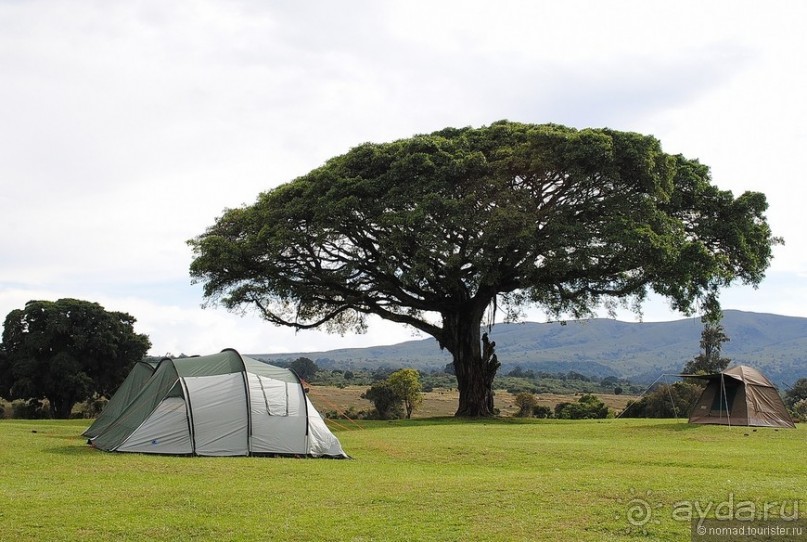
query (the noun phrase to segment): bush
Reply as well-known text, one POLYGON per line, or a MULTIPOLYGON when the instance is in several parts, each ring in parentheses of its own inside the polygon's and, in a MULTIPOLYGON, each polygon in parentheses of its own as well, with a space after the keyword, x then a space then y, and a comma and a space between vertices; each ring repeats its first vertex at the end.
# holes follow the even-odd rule
POLYGON ((544 419, 551 418, 553 413, 551 408, 547 406, 541 405, 536 405, 533 409, 533 417, 544 419))
POLYGON ((20 399, 12 402, 12 417, 18 419, 44 419, 50 417, 50 413, 49 406, 39 399, 30 399, 26 400, 20 399))
POLYGON ((537 405, 537 398, 533 393, 527 392, 520 392, 515 397, 515 403, 519 410, 516 416, 521 417, 528 417, 533 416, 534 410, 537 405))
POLYGON ((807 399, 803 399, 795 403, 794 403, 790 410, 790 412, 794 420, 801 422, 807 422, 807 399))
POLYGON ((373 384, 366 392, 361 395, 361 398, 371 401, 375 407, 368 417, 380 419, 398 419, 404 417, 404 413, 401 399, 389 385, 386 380, 373 384))
POLYGON ((96 396, 96 397, 75 405, 71 414, 71 418, 76 419, 88 419, 97 418, 102 412, 108 402, 108 398, 101 396, 96 396))
POLYGON ((671 385, 665 384, 660 385, 648 393, 638 401, 629 402, 621 417, 644 418, 661 418, 688 417, 695 403, 702 393, 703 388, 701 384, 689 381, 683 381, 671 385))
POLYGON ((807 378, 801 378, 795 382, 793 386, 785 393, 784 401, 787 406, 792 408, 798 403, 807 398, 807 378))
POLYGON ((599 419, 608 417, 609 411, 607 406, 597 397, 591 394, 585 394, 579 398, 578 403, 559 403, 555 408, 555 417, 561 419, 599 419))

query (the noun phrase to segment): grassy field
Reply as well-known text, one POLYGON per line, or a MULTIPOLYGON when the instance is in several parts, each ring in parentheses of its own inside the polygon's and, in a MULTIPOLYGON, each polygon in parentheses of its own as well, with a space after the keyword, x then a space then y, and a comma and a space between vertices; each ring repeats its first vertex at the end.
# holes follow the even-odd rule
POLYGON ((783 430, 697 426, 660 420, 544 421, 507 419, 474 421, 435 418, 390 422, 360 422, 362 428, 334 430, 353 460, 242 458, 194 458, 105 453, 89 448, 78 434, 88 425, 81 421, 0 421, 0 541, 193 540, 388 541, 421 540, 568 540, 573 541, 690 540, 686 510, 722 504, 749 501, 761 511, 766 503, 783 503, 785 516, 797 506, 802 517, 807 516, 807 428, 783 430))

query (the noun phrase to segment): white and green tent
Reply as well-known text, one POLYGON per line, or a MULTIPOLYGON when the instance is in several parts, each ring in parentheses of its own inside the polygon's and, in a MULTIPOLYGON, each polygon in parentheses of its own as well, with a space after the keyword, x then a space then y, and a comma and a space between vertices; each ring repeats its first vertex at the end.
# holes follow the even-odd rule
POLYGON ((115 418, 96 431, 96 423, 88 429, 91 445, 106 451, 213 456, 281 455, 344 458, 348 457, 309 400, 299 378, 290 370, 273 366, 226 349, 220 353, 207 356, 172 359, 166 358, 159 362, 150 378, 141 383, 138 394, 116 402, 118 392, 109 402, 121 411, 115 418), (129 403, 120 409, 121 402, 129 403))
POLYGON ((117 419, 120 415, 137 396, 154 373, 158 362, 138 361, 133 367, 124 381, 104 408, 102 412, 88 429, 84 431, 83 435, 92 438, 98 435, 117 419))

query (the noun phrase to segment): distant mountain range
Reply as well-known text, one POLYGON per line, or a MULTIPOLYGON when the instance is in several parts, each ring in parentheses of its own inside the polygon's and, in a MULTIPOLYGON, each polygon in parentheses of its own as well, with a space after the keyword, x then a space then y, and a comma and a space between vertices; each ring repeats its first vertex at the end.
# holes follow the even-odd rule
MULTIPOLYGON (((687 361, 698 355, 700 336, 703 325, 698 317, 667 322, 632 323, 602 318, 561 323, 541 323, 497 324, 490 334, 504 373, 516 367, 554 373, 574 371, 591 376, 617 376, 637 382, 651 382, 662 374, 679 372, 687 361)), ((722 325, 730 341, 724 344, 722 355, 731 358, 732 364, 745 364, 759 369, 780 387, 786 389, 798 378, 807 377, 807 318, 793 317, 728 310, 724 314, 722 325)), ((256 354, 252 356, 271 361, 291 361, 299 357, 308 357, 327 369, 347 369, 389 367, 412 367, 423 370, 441 369, 452 360, 447 352, 440 350, 435 340, 428 338, 393 345, 288 354, 256 354)))

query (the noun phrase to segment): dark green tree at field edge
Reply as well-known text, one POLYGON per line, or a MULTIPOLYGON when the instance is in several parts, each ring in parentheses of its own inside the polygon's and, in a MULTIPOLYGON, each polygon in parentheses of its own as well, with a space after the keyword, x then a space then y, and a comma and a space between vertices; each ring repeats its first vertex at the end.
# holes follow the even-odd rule
POLYGON ((61 299, 56 301, 29 301, 24 308, 11 311, 5 319, 0 352, 0 395, 8 399, 48 399, 51 416, 55 418, 68 418, 74 404, 98 395, 109 397, 125 378, 134 362, 143 358, 151 345, 147 336, 135 333, 133 329, 135 319, 127 313, 109 312, 97 303, 73 299, 61 299))

